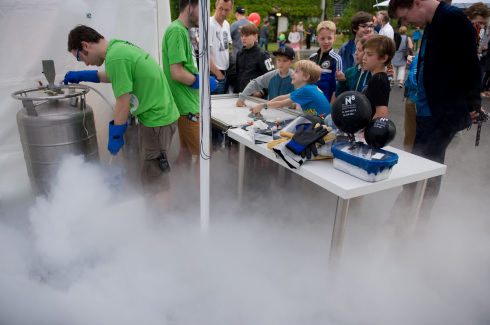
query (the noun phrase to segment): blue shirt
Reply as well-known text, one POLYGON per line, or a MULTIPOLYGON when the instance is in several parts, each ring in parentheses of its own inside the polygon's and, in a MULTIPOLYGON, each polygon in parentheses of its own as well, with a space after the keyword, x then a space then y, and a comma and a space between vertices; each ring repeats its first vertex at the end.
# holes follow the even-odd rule
POLYGON ((420 49, 418 61, 419 60, 418 66, 419 65, 417 77, 417 91, 416 98, 417 112, 417 116, 432 116, 430 111, 426 93, 426 89, 425 89, 423 80, 424 70, 424 60, 426 47, 427 39, 429 32, 429 25, 427 25, 424 32, 420 49))
POLYGON ((415 103, 417 102, 417 71, 418 59, 418 55, 413 58, 413 59, 411 63, 408 67, 409 72, 408 75, 405 85, 407 92, 407 96, 409 100, 415 103))
POLYGON ((412 36, 414 40, 418 40, 422 38, 422 34, 420 30, 416 30, 416 32, 415 30, 412 36))
POLYGON ((290 93, 290 99, 300 105, 301 105, 303 112, 308 113, 315 114, 323 118, 324 118, 331 113, 331 106, 329 102, 326 98, 321 90, 316 85, 312 85, 308 84, 290 93))
POLYGON ((314 62, 320 66, 322 70, 320 80, 316 84, 321 90, 329 102, 331 100, 332 96, 336 89, 336 82, 335 75, 336 71, 342 71, 342 60, 340 56, 335 52, 331 49, 323 54, 320 58, 321 48, 316 53, 312 54, 309 59, 314 62))
POLYGON ((346 43, 342 45, 338 53, 340 56, 342 60, 342 71, 344 72, 348 69, 356 65, 355 58, 355 53, 356 49, 355 38, 352 38, 346 43))

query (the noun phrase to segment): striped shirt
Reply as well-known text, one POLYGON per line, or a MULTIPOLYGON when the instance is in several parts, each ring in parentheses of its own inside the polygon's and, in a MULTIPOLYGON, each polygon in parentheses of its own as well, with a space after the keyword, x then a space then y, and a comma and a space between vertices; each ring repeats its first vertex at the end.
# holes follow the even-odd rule
POLYGON ((332 95, 336 89, 336 82, 335 75, 336 71, 342 71, 342 60, 339 54, 333 51, 332 49, 326 52, 320 57, 321 48, 316 53, 312 54, 309 59, 314 62, 320 66, 322 70, 320 80, 316 84, 323 92, 328 101, 331 101, 332 95))

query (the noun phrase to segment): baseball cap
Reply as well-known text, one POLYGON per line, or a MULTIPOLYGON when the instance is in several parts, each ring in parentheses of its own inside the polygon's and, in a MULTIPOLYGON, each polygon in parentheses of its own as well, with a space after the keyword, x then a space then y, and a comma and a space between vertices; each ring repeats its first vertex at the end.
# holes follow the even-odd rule
POLYGON ((295 58, 295 54, 294 50, 290 47, 289 46, 285 46, 278 49, 278 50, 273 52, 274 57, 275 56, 280 55, 285 55, 292 59, 293 61, 295 58))
POLYGON ((235 11, 235 12, 243 14, 245 14, 246 11, 244 7, 240 6, 238 6, 235 11))

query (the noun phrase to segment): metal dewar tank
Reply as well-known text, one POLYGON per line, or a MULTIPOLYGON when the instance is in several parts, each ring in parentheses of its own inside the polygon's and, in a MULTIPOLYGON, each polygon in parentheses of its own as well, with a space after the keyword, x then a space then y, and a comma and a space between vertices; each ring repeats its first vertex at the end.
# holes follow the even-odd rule
POLYGON ((86 161, 99 161, 99 157, 93 109, 86 104, 85 94, 90 90, 87 86, 79 85, 63 85, 55 86, 54 81, 54 61, 43 61, 43 71, 50 85, 37 88, 17 91, 12 94, 13 98, 22 100, 23 108, 17 114, 16 118, 28 174, 34 191, 38 193, 48 193, 57 174, 62 158, 68 154, 84 156, 86 161))

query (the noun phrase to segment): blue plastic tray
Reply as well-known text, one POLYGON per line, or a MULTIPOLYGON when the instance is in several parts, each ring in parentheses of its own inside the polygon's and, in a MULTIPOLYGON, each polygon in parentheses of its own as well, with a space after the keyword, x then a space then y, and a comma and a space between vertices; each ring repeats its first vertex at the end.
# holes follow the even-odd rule
MULTIPOLYGON (((331 150, 335 159, 341 160, 353 166, 358 167, 367 172, 367 174, 372 174, 376 175, 387 168, 391 169, 398 161, 398 155, 395 153, 380 149, 373 149, 371 154, 381 153, 384 155, 382 159, 378 160, 368 160, 358 156, 352 155, 346 152, 342 151, 344 148, 352 146, 352 143, 348 142, 340 142, 332 145, 332 149, 331 150)), ((364 154, 368 154, 367 153, 370 148, 369 146, 364 144, 360 151, 364 154)), ((365 179, 357 175, 352 175, 363 179, 365 179)), ((381 180, 379 179, 374 179, 374 181, 381 180)))

